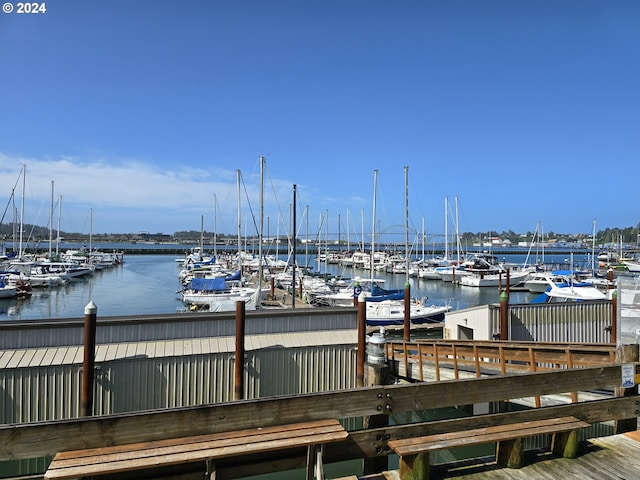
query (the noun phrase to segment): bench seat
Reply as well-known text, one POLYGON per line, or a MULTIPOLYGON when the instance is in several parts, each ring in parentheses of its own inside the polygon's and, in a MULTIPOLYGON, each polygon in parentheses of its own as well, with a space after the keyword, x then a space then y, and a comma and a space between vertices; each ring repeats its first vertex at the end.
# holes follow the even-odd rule
MULTIPOLYGON (((327 443, 341 441, 347 438, 348 434, 336 419, 300 423, 170 439, 124 445, 60 452, 55 455, 43 478, 53 480, 95 476, 203 461, 207 463, 209 471, 216 459, 304 447, 309 447, 309 456, 314 464, 322 457, 314 451, 311 455, 311 449, 327 443)), ((213 478, 215 473, 209 472, 213 478)))
POLYGON ((498 464, 513 468, 519 468, 523 463, 523 438, 547 434, 553 434, 552 449, 555 454, 570 458, 574 458, 577 454, 577 430, 591 425, 574 417, 562 417, 541 420, 494 426, 469 430, 457 431, 411 438, 392 440, 388 442, 389 447, 400 456, 400 479, 428 478, 430 452, 457 447, 493 443, 497 443, 496 458, 498 464), (413 475, 417 470, 421 471, 420 476, 413 475))

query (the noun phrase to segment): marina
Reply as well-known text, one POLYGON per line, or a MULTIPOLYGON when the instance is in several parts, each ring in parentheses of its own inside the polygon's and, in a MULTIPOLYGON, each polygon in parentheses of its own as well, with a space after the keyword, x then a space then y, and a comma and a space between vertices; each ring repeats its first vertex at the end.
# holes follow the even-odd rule
MULTIPOLYGON (((594 445, 622 445, 617 425, 637 424, 636 400, 615 395, 622 358, 638 369, 637 350, 619 358, 613 332, 619 331, 610 301, 531 304, 537 293, 515 288, 508 304, 504 302, 505 284, 479 288, 383 270, 374 273, 389 294, 400 294, 408 279, 411 293, 425 304, 439 301, 451 307, 434 336, 414 328, 411 345, 397 340, 402 331, 385 335, 365 326, 369 309, 358 306, 312 307, 300 296, 294 304, 290 283, 276 287, 279 297, 267 292, 276 308, 211 312, 184 308, 179 273, 184 265, 172 253, 123 255, 123 262, 56 286, 34 290, 30 297, 4 300, 0 355, 0 384, 7 399, 0 424, 0 437, 11 435, 8 449, 0 447, 0 472, 12 476, 58 479, 106 475, 125 478, 201 478, 203 471, 208 477, 247 478, 259 473, 270 473, 272 478, 414 479, 403 465, 415 463, 401 444, 415 437, 419 445, 430 445, 425 435, 457 429, 457 442, 479 444, 469 458, 453 456, 446 450, 425 455, 432 458, 431 478, 445 478, 508 472, 499 453, 491 454, 490 445, 523 445, 522 468, 530 471, 550 461, 550 472, 564 467, 548 454, 549 438, 539 435, 545 431, 555 439, 565 427, 580 432, 578 461, 588 462, 594 445), (93 323, 95 346, 82 344, 93 323), (382 364, 376 356, 374 337, 382 341, 382 364), (94 371, 93 387, 87 389, 85 371, 94 371), (38 449, 20 451, 38 437, 38 449), (93 364, 86 365, 88 351, 94 351, 93 364), (210 414, 230 421, 215 422, 210 414), (279 411, 273 418, 262 411, 279 411), (387 367, 394 380, 385 380, 387 367)), ((320 271, 319 279, 339 279, 349 282, 371 275, 366 271, 313 260, 320 271)))
MULTIPOLYGON (((0 298, 0 321, 4 320, 70 318, 82 315, 84 307, 91 299, 98 307, 101 316, 174 313, 185 306, 177 293, 183 288, 178 279, 179 267, 175 259, 185 258, 194 246, 185 246, 180 250, 172 246, 169 251, 181 250, 179 254, 167 253, 165 246, 157 246, 149 253, 149 246, 114 244, 96 245, 96 249, 123 252, 123 263, 112 268, 95 271, 90 275, 73 278, 65 284, 49 288, 34 288, 28 298, 0 298), (139 253, 138 247, 142 248, 143 253, 139 253)), ((496 286, 478 288, 432 280, 412 275, 409 279, 412 296, 426 305, 448 306, 452 310, 459 310, 473 306, 499 302, 500 289, 496 286)), ((369 271, 316 260, 317 254, 301 255, 298 259, 299 271, 308 267, 318 278, 337 279, 370 278, 369 271)), ((571 256, 576 265, 587 266, 592 264, 590 251, 583 250, 569 255, 564 252, 546 254, 545 261, 551 266, 568 266, 571 256)), ((385 271, 375 271, 375 277, 384 280, 384 289, 403 289, 408 277, 403 273, 389 273, 385 271)), ((527 303, 536 298, 534 294, 524 289, 512 287, 511 303, 527 303)), ((527 258, 527 251, 522 249, 515 253, 513 249, 503 255, 501 260, 515 264, 524 262, 527 258)), ((285 292, 285 303, 291 304, 290 283, 281 285, 285 292)), ((289 257, 282 255, 273 258, 286 262, 289 257)), ((302 298, 297 298, 297 307, 303 306, 302 298)), ((602 270, 600 275, 606 275, 606 270, 602 270)), ((414 261, 420 256, 413 256, 414 261)))

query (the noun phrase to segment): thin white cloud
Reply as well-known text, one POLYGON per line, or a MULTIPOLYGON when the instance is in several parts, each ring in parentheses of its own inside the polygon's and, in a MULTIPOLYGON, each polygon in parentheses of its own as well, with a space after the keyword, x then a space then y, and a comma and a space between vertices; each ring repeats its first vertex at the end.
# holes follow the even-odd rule
MULTIPOLYGON (((103 158, 87 159, 68 157, 54 159, 46 158, 23 158, 0 153, 0 177, 7 198, 21 173, 22 165, 26 165, 25 204, 39 205, 38 210, 43 211, 42 203, 49 205, 51 197, 51 181, 54 181, 55 198, 62 196, 65 211, 95 208, 103 211, 113 209, 126 212, 127 218, 121 218, 120 223, 124 229, 116 225, 107 225, 102 231, 127 232, 126 225, 154 225, 143 229, 172 233, 176 230, 197 228, 193 220, 193 213, 198 211, 213 216, 213 199, 215 193, 222 223, 234 225, 232 218, 237 217, 237 177, 236 170, 217 168, 209 170, 182 165, 174 170, 163 169, 140 161, 110 161, 103 158), (162 218, 149 219, 150 211, 159 217, 159 212, 163 212, 165 225, 162 218), (180 226, 180 213, 188 214, 180 226)), ((278 206, 286 211, 292 186, 283 180, 269 179, 264 188, 264 204, 275 210, 278 206)), ((243 210, 257 214, 259 203, 258 175, 242 175, 241 200, 243 210)), ((25 212, 25 223, 44 224, 48 219, 48 206, 44 221, 30 222, 30 216, 25 212)), ((16 197, 21 196, 22 180, 17 185, 16 197)))

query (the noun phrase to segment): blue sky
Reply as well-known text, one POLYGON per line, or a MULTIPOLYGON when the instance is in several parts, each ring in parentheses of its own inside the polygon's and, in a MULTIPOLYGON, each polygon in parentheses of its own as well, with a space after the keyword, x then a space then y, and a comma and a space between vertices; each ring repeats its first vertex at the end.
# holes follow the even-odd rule
MULTIPOLYGON (((595 219, 598 228, 636 226, 640 217, 637 199, 640 149, 640 2, 633 0, 411 1, 136 1, 54 0, 46 2, 46 14, 0 13, 0 200, 4 211, 22 168, 26 163, 25 222, 48 226, 52 179, 56 202, 62 197, 61 230, 89 232, 91 215, 94 233, 144 231, 170 233, 181 230, 213 229, 214 209, 219 232, 237 232, 236 170, 242 171, 242 226, 248 232, 259 211, 259 155, 266 157, 264 207, 265 231, 282 233, 289 228, 293 184, 297 184, 299 233, 312 232, 326 229, 320 218, 328 212, 330 233, 340 233, 371 231, 374 168, 378 170, 376 197, 378 225, 382 231, 400 231, 404 221, 404 166, 409 166, 409 213, 411 227, 431 233, 444 232, 444 198, 458 198, 460 231, 533 231, 539 222, 545 232, 590 233, 595 219)), ((19 206, 22 186, 19 182, 15 199, 19 206)), ((12 220, 10 207, 4 222, 12 220)))

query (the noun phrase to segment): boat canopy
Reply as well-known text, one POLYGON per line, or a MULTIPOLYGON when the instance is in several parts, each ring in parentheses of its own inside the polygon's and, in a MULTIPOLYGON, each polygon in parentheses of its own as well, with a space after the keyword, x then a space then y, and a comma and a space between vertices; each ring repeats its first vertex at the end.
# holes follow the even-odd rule
POLYGON ((399 300, 404 298, 404 289, 394 289, 390 290, 382 288, 375 283, 373 283, 371 287, 371 296, 366 297, 366 301, 371 302, 378 302, 386 300, 399 300))
POLYGON ((241 280, 241 271, 239 270, 234 273, 233 274, 226 277, 225 278, 226 281, 237 281, 241 280))
POLYGON ((224 278, 193 278, 190 282, 187 288, 188 289, 196 291, 223 291, 227 289, 226 282, 224 278))

